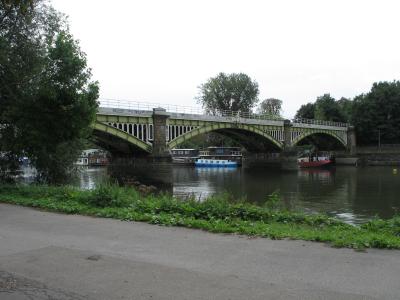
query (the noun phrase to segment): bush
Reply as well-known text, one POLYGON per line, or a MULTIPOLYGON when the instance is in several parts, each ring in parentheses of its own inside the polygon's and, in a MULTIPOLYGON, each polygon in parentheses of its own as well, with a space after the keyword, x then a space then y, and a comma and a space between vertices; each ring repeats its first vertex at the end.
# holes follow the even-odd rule
POLYGON ((115 185, 111 184, 100 184, 91 192, 86 201, 91 205, 104 208, 105 207, 127 207, 133 203, 133 202, 139 198, 138 194, 135 190, 124 187, 119 187, 115 185))

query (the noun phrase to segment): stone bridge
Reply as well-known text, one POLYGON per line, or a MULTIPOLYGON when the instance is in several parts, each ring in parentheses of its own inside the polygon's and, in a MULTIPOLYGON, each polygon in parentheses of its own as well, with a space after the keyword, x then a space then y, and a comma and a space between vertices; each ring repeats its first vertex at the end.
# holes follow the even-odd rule
POLYGON ((269 118, 261 115, 232 112, 224 112, 217 115, 205 114, 201 111, 188 111, 180 112, 168 108, 156 107, 150 110, 149 105, 124 108, 118 102, 113 105, 100 105, 94 126, 94 132, 95 142, 112 152, 152 154, 154 156, 169 156, 169 150, 178 147, 183 142, 196 136, 210 132, 217 132, 230 137, 238 142, 251 152, 282 151, 296 145, 304 139, 312 135, 323 135, 335 139, 346 149, 351 153, 355 148, 355 137, 353 128, 345 123, 339 123, 304 119, 286 120, 269 118))

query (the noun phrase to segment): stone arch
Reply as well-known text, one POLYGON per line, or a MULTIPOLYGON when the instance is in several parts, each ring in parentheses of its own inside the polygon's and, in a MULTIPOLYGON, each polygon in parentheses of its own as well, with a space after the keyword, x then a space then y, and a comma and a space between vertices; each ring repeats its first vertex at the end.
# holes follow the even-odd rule
POLYGON ((96 135, 96 130, 100 132, 108 134, 114 137, 116 137, 134 146, 147 153, 152 153, 152 146, 133 136, 127 133, 122 130, 116 128, 99 122, 94 122, 96 123, 93 125, 94 133, 92 134, 96 135))
POLYGON ((284 148, 283 147, 282 143, 278 141, 271 136, 265 132, 251 125, 244 124, 230 123, 219 123, 215 124, 209 124, 197 128, 184 134, 179 136, 168 143, 168 147, 171 149, 174 148, 183 142, 196 136, 202 134, 223 129, 237 129, 254 133, 268 140, 280 149, 284 148))
POLYGON ((339 136, 332 131, 320 130, 314 130, 310 131, 307 131, 300 135, 292 141, 292 145, 294 146, 307 137, 308 137, 315 134, 321 134, 330 136, 339 141, 341 145, 345 148, 347 147, 347 142, 345 141, 339 136))

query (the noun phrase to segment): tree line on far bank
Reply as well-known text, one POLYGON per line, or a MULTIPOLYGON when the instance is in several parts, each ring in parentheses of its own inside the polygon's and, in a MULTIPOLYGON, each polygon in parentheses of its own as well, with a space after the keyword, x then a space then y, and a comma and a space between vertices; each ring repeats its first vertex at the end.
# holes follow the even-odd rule
POLYGON ((354 126, 356 131, 357 143, 361 145, 377 145, 379 141, 388 144, 400 144, 400 81, 385 82, 374 83, 370 91, 364 94, 358 95, 352 99, 342 98, 337 100, 330 96, 330 94, 325 94, 317 98, 315 102, 302 105, 296 114, 295 118, 304 118, 324 120, 339 122, 347 122, 354 126))

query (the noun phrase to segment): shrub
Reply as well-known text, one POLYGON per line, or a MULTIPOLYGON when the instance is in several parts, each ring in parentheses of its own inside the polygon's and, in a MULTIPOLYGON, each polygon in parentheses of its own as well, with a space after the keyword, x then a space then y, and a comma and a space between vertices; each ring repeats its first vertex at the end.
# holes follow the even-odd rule
POLYGON ((139 198, 138 194, 135 190, 124 187, 119 187, 115 185, 111 184, 103 183, 98 186, 93 190, 91 192, 87 199, 88 204, 99 207, 127 207, 132 204, 135 200, 139 198))

